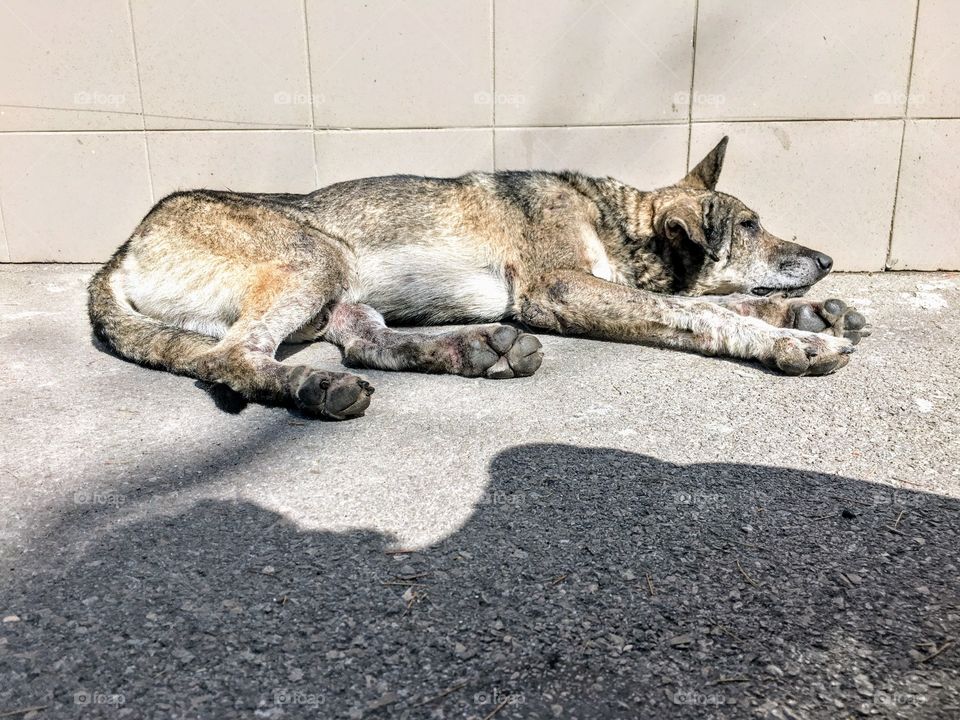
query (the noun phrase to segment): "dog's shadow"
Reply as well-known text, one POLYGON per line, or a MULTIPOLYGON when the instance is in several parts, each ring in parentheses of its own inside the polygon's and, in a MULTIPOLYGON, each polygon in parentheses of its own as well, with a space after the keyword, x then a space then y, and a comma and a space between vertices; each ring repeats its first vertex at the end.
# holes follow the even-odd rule
MULTIPOLYGON (((419 552, 397 553, 391 538, 367 530, 341 533, 302 531, 278 514, 250 502, 202 501, 175 516, 163 511, 162 489, 177 486, 185 468, 174 466, 152 484, 157 513, 136 521, 106 523, 89 537, 74 538, 84 521, 67 508, 54 542, 27 566, 13 565, 0 593, 2 612, 20 619, 3 625, 1 708, 47 705, 51 717, 74 712, 77 692, 101 693, 107 700, 82 708, 87 715, 117 714, 109 699, 119 694, 131 716, 264 717, 486 717, 497 708, 501 717, 834 717, 838 712, 946 718, 960 703, 960 664, 957 660, 959 503, 954 499, 878 486, 845 477, 756 465, 719 464, 680 466, 635 453, 560 445, 510 447, 492 459, 490 484, 467 523, 448 538, 419 552), (73 561, 57 550, 83 541, 85 550, 73 561)), ((108 514, 111 508, 87 507, 82 512, 108 514)))

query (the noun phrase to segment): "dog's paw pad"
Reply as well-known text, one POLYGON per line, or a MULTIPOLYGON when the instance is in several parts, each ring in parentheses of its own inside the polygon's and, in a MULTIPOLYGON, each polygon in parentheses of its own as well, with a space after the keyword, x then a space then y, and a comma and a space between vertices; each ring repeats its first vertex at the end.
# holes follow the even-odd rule
POLYGON ((494 379, 508 379, 516 376, 514 372, 505 356, 501 356, 491 367, 486 370, 485 375, 487 378, 494 379))
POLYGON ((859 343, 862 338, 870 335, 866 318, 854 308, 841 300, 835 298, 819 303, 802 300, 793 309, 793 327, 798 330, 827 334, 845 338, 855 345, 859 343))
POLYGON ((339 420, 362 416, 370 403, 370 397, 374 390, 368 382, 354 375, 343 373, 332 373, 321 371, 312 371, 299 384, 295 393, 297 406, 306 413, 325 418, 339 420))
POLYGON ((867 322, 864 316, 855 310, 851 309, 845 316, 845 326, 847 330, 860 331, 866 326, 867 322))
POLYGON ((517 339, 519 332, 516 328, 508 325, 501 325, 494 330, 488 337, 488 342, 491 348, 501 355, 505 355, 517 339))
POLYGON ((506 356, 512 369, 517 376, 528 376, 534 374, 541 364, 543 359, 542 344, 535 336, 529 334, 521 333, 513 344, 506 356))
POLYGON ((543 356, 541 343, 535 336, 521 332, 512 326, 503 325, 479 328, 472 332, 463 349, 463 363, 461 374, 472 377, 480 376, 492 379, 505 379, 532 375, 541 365, 543 356))
POLYGON ((794 325, 798 329, 811 332, 820 332, 828 327, 828 323, 821 318, 811 305, 802 305, 797 312, 794 325))

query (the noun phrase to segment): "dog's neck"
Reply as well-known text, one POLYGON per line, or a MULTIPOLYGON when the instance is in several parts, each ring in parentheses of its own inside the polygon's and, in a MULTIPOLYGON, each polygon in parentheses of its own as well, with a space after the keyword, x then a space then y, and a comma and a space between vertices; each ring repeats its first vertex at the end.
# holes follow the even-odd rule
POLYGON ((632 276, 635 287, 660 292, 682 293, 688 285, 685 269, 685 258, 677 256, 676 247, 656 232, 654 220, 655 214, 654 193, 640 190, 610 177, 596 178, 576 173, 563 173, 564 179, 595 204, 599 213, 597 231, 614 260, 629 270, 627 274, 632 276))

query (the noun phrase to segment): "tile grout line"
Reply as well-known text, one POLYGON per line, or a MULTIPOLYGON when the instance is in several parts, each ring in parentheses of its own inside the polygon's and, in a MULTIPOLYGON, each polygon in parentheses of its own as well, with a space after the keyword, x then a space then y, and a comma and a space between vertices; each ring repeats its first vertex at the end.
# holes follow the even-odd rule
POLYGON ((688 106, 687 127, 688 131, 687 144, 686 167, 685 172, 689 172, 690 166, 693 121, 692 114, 692 110, 694 95, 698 31, 699 19, 699 0, 695 0, 692 40, 692 55, 690 85, 688 97, 688 106))
POLYGON ((905 139, 906 122, 904 119, 901 123, 901 133, 899 147, 897 172, 895 182, 893 197, 893 204, 889 229, 887 246, 884 261, 884 270, 889 270, 891 266, 893 238, 897 206, 899 202, 899 191, 902 168, 905 139))
POLYGON ((2 239, 2 243, 0 243, 0 262, 6 263, 10 263, 11 259, 7 237, 4 216, 2 209, 2 193, 0 193, 0 239, 2 239))
POLYGON ((917 35, 920 6, 921 0, 917 0, 916 4, 910 58, 908 70, 905 101, 903 110, 897 174, 895 184, 887 251, 884 263, 884 270, 889 270, 891 262, 893 238, 897 207, 899 203, 899 192, 903 161, 906 127, 909 108, 917 35))
POLYGON ((496 0, 490 0, 491 16, 491 70, 492 104, 491 129, 492 165, 494 173, 498 169, 497 164, 496 129, 497 125, 496 116, 497 101, 496 86, 496 0))
POLYGON ((149 140, 147 135, 145 119, 146 115, 145 110, 144 97, 142 87, 142 80, 137 45, 132 6, 132 0, 127 0, 128 19, 130 23, 132 46, 138 85, 138 93, 141 106, 140 116, 142 128, 147 175, 149 192, 150 192, 151 204, 156 202, 156 195, 153 182, 152 171, 152 165, 149 147, 149 140))
MULTIPOLYGON (((564 124, 497 125, 497 129, 512 130, 562 129, 611 129, 641 127, 676 127, 717 124, 771 124, 832 123, 901 122, 904 118, 903 114, 896 116, 859 117, 853 118, 831 117, 797 118, 710 118, 673 121, 660 119, 643 122, 564 124)), ((256 132, 306 133, 315 132, 379 132, 489 130, 491 125, 478 125, 370 127, 330 126, 313 129, 307 126, 283 127, 276 126, 238 127, 153 128, 145 130, 150 133, 184 133, 217 132, 223 133, 256 132)), ((142 133, 144 129, 102 129, 32 130, 0 130, 0 135, 85 134, 96 134, 100 135, 142 133)), ((907 120, 960 120, 960 116, 945 115, 941 116, 909 116, 907 120)))
MULTIPOLYGON (((310 127, 274 127, 268 126, 256 127, 150 128, 147 133, 192 133, 209 132, 228 133, 251 132, 309 133, 336 132, 343 133, 423 131, 446 132, 468 130, 490 130, 490 125, 368 127, 333 126, 317 128, 314 132, 310 127)), ((693 120, 691 125, 732 124, 792 124, 833 122, 842 123, 889 122, 902 122, 904 115, 890 116, 847 118, 828 117, 806 118, 757 118, 741 119, 717 118, 693 120)), ((646 122, 629 122, 602 124, 550 124, 497 126, 498 129, 512 130, 565 129, 606 129, 656 127, 683 127, 689 123, 684 119, 679 121, 653 120, 646 122)), ((101 129, 85 130, 72 129, 68 130, 0 130, 0 135, 30 135, 57 134, 98 135, 144 133, 143 129, 101 129)), ((913 116, 908 120, 960 120, 960 116, 913 116)))
POLYGON ((310 49, 309 26, 307 4, 307 0, 302 0, 302 4, 304 27, 308 88, 307 98, 310 104, 310 128, 311 134, 310 139, 314 162, 314 174, 315 180, 314 187, 319 188, 320 179, 319 172, 319 163, 317 154, 316 131, 315 105, 314 90, 312 74, 312 61, 310 49))

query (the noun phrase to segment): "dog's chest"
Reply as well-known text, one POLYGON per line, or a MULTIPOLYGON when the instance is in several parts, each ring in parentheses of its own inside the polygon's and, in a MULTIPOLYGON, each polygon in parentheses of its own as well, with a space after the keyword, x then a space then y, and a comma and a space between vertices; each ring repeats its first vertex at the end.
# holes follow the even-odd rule
POLYGON ((585 222, 580 228, 578 237, 580 254, 586 270, 595 277, 612 282, 621 283, 627 282, 628 278, 620 262, 611 257, 595 229, 585 222))

